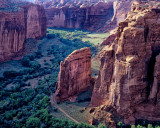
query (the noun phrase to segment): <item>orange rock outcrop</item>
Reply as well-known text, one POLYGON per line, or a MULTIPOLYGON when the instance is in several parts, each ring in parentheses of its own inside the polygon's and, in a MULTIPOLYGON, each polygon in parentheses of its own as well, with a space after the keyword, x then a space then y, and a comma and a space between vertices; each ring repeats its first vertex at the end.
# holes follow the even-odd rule
POLYGON ((82 48, 71 53, 64 61, 65 62, 61 62, 60 67, 60 71, 59 73, 57 87, 55 95, 55 99, 58 100, 63 101, 73 97, 79 94, 87 89, 91 84, 91 55, 90 48, 82 48))

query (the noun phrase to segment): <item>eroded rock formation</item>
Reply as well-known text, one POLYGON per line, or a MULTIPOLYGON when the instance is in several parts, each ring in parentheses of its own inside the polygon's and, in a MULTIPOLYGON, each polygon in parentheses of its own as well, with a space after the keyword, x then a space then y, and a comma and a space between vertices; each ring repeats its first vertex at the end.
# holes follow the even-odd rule
POLYGON ((158 2, 153 2, 150 7, 150 4, 134 5, 126 20, 120 23, 117 31, 115 41, 111 44, 107 46, 103 49, 103 56, 101 59, 101 66, 98 78, 95 84, 92 98, 91 102, 91 106, 98 106, 103 104, 112 106, 117 109, 120 115, 124 117, 125 123, 133 123, 137 119, 146 119, 151 121, 160 120, 160 106, 159 71, 159 67, 160 41, 160 10, 158 6, 158 2))
POLYGON ((51 27, 55 26, 61 28, 59 27, 68 28, 78 28, 90 30, 97 30, 101 28, 103 28, 106 23, 106 21, 111 20, 113 15, 113 2, 105 3, 100 2, 100 3, 88 5, 87 6, 83 5, 76 6, 70 7, 66 6, 61 8, 50 8, 46 9, 47 22, 47 26, 51 27))
POLYGON ((69 7, 73 6, 77 6, 81 5, 86 6, 100 2, 108 2, 108 0, 35 0, 33 1, 37 4, 45 5, 46 8, 51 7, 51 8, 54 7, 58 8, 60 7, 67 6, 65 7, 69 6, 67 7, 71 6, 69 7))
POLYGON ((58 100, 62 101, 70 98, 79 94, 84 91, 90 86, 91 80, 91 55, 90 48, 83 48, 78 50, 77 50, 71 53, 64 61, 65 62, 61 62, 60 67, 60 71, 59 73, 57 87, 55 95, 56 100, 58 100))
POLYGON ((115 28, 119 22, 123 21, 126 17, 129 10, 130 11, 132 0, 84 0, 54 0, 48 1, 40 0, 36 0, 35 3, 39 4, 44 6, 46 10, 47 20, 47 26, 50 27, 74 28, 78 28, 85 29, 93 31, 108 31, 115 28))
POLYGON ((127 16, 128 13, 131 9, 132 1, 134 0, 116 0, 118 1, 114 1, 113 8, 114 6, 114 15, 112 19, 112 21, 118 24, 119 23, 125 20, 127 16))
POLYGON ((23 48, 24 41, 28 38, 41 38, 45 36, 46 32, 46 19, 45 12, 42 6, 30 4, 29 3, 21 4, 21 6, 16 6, 16 4, 14 4, 14 7, 9 5, 11 4, 7 1, 3 0, 3 3, 1 3, 0 18, 0 61, 5 61, 9 59, 18 52, 22 50, 23 48))

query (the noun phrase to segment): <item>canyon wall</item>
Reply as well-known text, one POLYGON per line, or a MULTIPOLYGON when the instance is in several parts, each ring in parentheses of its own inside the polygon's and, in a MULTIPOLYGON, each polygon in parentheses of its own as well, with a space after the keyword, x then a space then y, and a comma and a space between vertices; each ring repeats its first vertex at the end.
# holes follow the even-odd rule
POLYGON ((46 32, 46 18, 44 9, 42 6, 30 4, 27 4, 15 7, 8 5, 10 4, 6 2, 8 1, 4 1, 5 5, 1 3, 0 18, 0 62, 3 61, 9 60, 10 59, 17 53, 23 49, 23 45, 25 40, 28 38, 41 38, 45 36, 46 32))
POLYGON ((124 21, 126 18, 128 13, 131 9, 132 4, 134 0, 114 0, 112 1, 113 3, 113 8, 114 12, 112 16, 112 19, 110 20, 106 20, 106 23, 105 23, 103 28, 99 29, 102 31, 106 32, 110 32, 110 30, 112 30, 116 28, 120 22, 124 21))
POLYGON ((66 100, 75 96, 76 96, 86 90, 91 84, 91 55, 90 48, 82 48, 71 53, 64 61, 65 62, 61 62, 60 66, 60 70, 58 78, 57 87, 55 95, 55 99, 61 101, 66 100))
POLYGON ((133 6, 132 11, 128 15, 127 19, 119 24, 118 28, 114 42, 107 46, 103 50, 103 55, 101 59, 101 66, 99 74, 95 84, 93 93, 90 105, 93 106, 106 105, 110 105, 117 109, 120 115, 124 117, 124 122, 133 124, 136 119, 146 119, 152 121, 160 120, 160 112, 159 107, 160 107, 159 70, 159 63, 160 59, 159 55, 160 51, 160 10, 158 6, 158 2, 154 2, 151 4, 142 4, 133 6))
MULTIPOLYGON (((48 6, 57 7, 68 6, 72 5, 76 6, 84 4, 87 5, 94 4, 100 2, 108 2, 108 0, 34 0, 34 3, 38 4, 45 5, 45 7, 50 7, 48 6)), ((109 0, 111 1, 113 0, 109 0)))
POLYGON ((54 0, 48 1, 40 0, 36 0, 35 3, 42 5, 45 7, 47 18, 47 26, 49 27, 68 28, 78 28, 93 31, 108 31, 117 27, 117 24, 122 21, 126 18, 128 12, 131 8, 132 0, 85 0, 87 1, 81 0, 54 0))
POLYGON ((115 2, 114 0, 113 6, 114 10, 114 14, 112 20, 112 22, 114 22, 118 24, 119 23, 125 20, 129 11, 131 10, 132 0, 116 0, 115 2))
POLYGON ((78 28, 90 30, 95 30, 103 28, 106 23, 106 21, 111 20, 113 15, 113 4, 112 2, 106 3, 101 3, 101 2, 94 5, 90 5, 84 6, 83 5, 75 7, 74 6, 69 7, 57 8, 50 8, 46 9, 47 22, 47 26, 50 27, 57 26, 55 27, 62 28, 78 28))
POLYGON ((26 7, 25 6, 25 10, 23 10, 27 12, 25 15, 26 19, 27 19, 26 23, 25 23, 27 27, 26 28, 26 38, 41 38, 45 36, 46 34, 46 17, 45 12, 43 7, 38 5, 34 5, 26 7))

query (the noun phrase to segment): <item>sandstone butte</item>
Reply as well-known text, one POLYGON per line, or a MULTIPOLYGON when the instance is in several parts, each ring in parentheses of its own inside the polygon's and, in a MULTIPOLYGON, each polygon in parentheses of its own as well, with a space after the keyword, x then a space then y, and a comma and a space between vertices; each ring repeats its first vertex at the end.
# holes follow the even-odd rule
POLYGON ((8 1, 4 0, 2 0, 0 6, 5 9, 4 10, 0 10, 0 62, 9 60, 19 52, 23 50, 24 43, 27 38, 41 38, 45 36, 46 32, 46 17, 45 12, 43 7, 39 5, 29 4, 22 5, 21 7, 15 7, 20 9, 16 10, 17 11, 6 11, 5 8, 10 8, 8 1))
POLYGON ((159 86, 160 82, 160 9, 158 6, 158 2, 152 2, 152 7, 149 3, 137 5, 133 4, 132 9, 129 13, 125 21, 120 23, 116 32, 116 36, 114 42, 104 47, 102 51, 103 55, 101 59, 101 65, 98 77, 95 83, 92 97, 91 101, 90 106, 97 106, 104 105, 111 106, 116 109, 119 115, 123 117, 125 123, 133 124, 136 119, 146 119, 151 121, 155 121, 160 120, 160 90, 159 86))
POLYGON ((81 93, 87 89, 91 84, 91 55, 90 48, 82 48, 71 53, 64 61, 60 63, 60 71, 58 77, 57 88, 55 94, 55 99, 61 101, 63 101, 73 97, 81 93))

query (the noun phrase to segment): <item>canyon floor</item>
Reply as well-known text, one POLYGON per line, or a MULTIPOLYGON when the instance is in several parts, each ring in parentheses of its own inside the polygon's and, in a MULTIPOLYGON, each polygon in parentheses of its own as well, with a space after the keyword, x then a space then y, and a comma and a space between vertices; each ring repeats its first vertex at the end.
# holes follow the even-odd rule
MULTIPOLYGON (((59 63, 64 60, 67 56, 75 50, 85 47, 90 47, 92 54, 92 76, 97 76, 99 69, 100 63, 96 56, 97 52, 101 49, 100 44, 109 34, 107 33, 95 33, 86 31, 71 29, 67 29, 47 28, 47 36, 41 40, 28 39, 25 44, 25 48, 23 52, 23 57, 22 53, 18 54, 14 59, 8 62, 0 63, 0 82, 1 86, 0 93, 1 100, 0 101, 0 107, 2 111, 5 107, 8 110, 4 113, 0 110, 0 117, 3 117, 3 119, 10 122, 10 124, 15 123, 13 122, 18 121, 20 126, 24 126, 21 124, 25 123, 25 119, 43 111, 47 112, 57 118, 64 119, 69 119, 63 112, 59 111, 56 106, 50 106, 50 94, 49 90, 51 90, 54 95, 59 69, 59 63)), ((88 123, 89 118, 90 118, 88 113, 89 111, 88 107, 90 100, 92 90, 89 90, 78 96, 77 101, 73 103, 68 101, 61 103, 57 103, 60 108, 73 118, 79 122, 88 123)))

